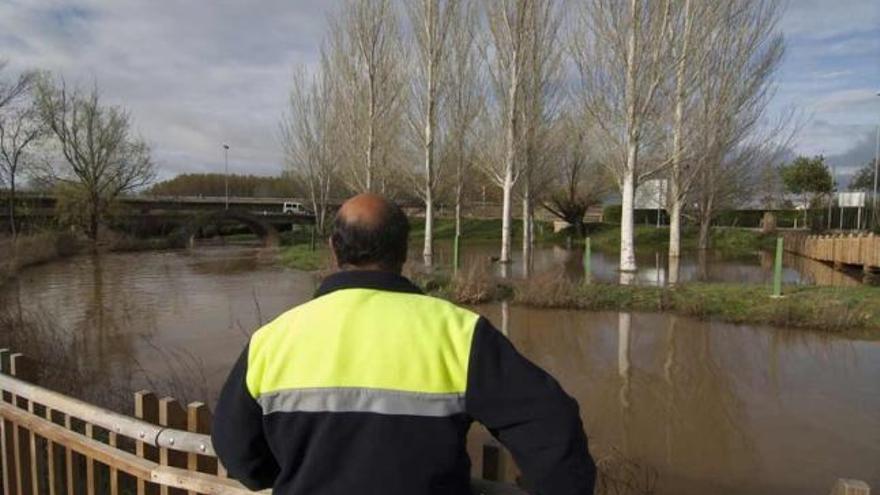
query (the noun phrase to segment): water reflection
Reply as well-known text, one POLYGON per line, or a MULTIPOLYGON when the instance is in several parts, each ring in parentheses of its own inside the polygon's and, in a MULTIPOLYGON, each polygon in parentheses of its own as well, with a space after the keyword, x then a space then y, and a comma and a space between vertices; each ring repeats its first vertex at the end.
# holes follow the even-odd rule
MULTIPOLYGON (((706 493, 729 494, 754 493, 802 494, 828 489, 837 476, 861 477, 876 485, 880 477, 876 469, 880 456, 880 425, 875 414, 880 408, 880 395, 875 378, 880 375, 880 344, 869 342, 852 342, 815 334, 710 323, 667 315, 536 310, 513 307, 510 311, 509 337, 531 358, 554 373, 581 404, 585 422, 596 446, 604 452, 614 450, 641 464, 659 469, 659 494, 706 493)), ((501 308, 483 307, 490 317, 498 318, 501 308)))
MULTIPOLYGON (((670 258, 664 251, 639 252, 636 257, 639 270, 620 279, 618 254, 594 250, 591 254, 591 279, 603 282, 614 282, 647 285, 664 285, 696 281, 717 282, 736 282, 760 284, 771 284, 773 277, 773 253, 760 251, 744 256, 729 256, 719 252, 702 250, 686 252, 677 258, 670 258)), ((467 270, 476 266, 491 266, 495 276, 520 278, 530 275, 537 275, 560 270, 572 281, 581 281, 585 275, 582 248, 569 249, 561 245, 545 245, 532 247, 528 264, 521 256, 521 252, 514 252, 512 263, 502 264, 493 262, 498 246, 494 243, 463 243, 461 257, 462 269, 467 270)), ((843 272, 816 261, 788 254, 783 259, 783 283, 788 284, 806 284, 844 286, 858 285, 864 281, 861 272, 843 272)), ((452 243, 439 242, 435 245, 434 268, 452 267, 452 243)))

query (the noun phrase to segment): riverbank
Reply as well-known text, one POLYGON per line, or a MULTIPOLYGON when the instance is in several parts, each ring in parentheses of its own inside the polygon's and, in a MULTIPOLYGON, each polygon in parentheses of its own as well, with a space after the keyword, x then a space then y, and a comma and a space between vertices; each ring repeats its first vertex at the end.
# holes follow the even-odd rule
MULTIPOLYGON (((92 243, 84 237, 61 231, 48 230, 38 233, 18 236, 14 240, 10 237, 0 238, 0 286, 15 276, 24 268, 70 257, 87 251, 93 247, 92 243)), ((106 236, 97 246, 98 252, 129 252, 170 249, 180 246, 176 239, 170 237, 164 238, 138 238, 116 234, 106 236)))
MULTIPOLYGON (((762 284, 692 282, 666 287, 596 283, 585 284, 573 281, 558 273, 541 274, 526 280, 501 280, 491 276, 487 270, 474 270, 455 276, 440 274, 426 275, 412 270, 407 274, 428 293, 457 303, 470 305, 504 301, 528 307, 596 311, 623 311, 672 313, 704 320, 713 320, 737 324, 755 324, 804 329, 843 334, 857 338, 880 339, 880 288, 867 286, 851 287, 785 286, 783 298, 770 298, 770 287, 762 284)), ((281 261, 286 267, 306 271, 319 272, 330 268, 329 252, 325 249, 311 250, 305 245, 286 247, 281 254, 281 261)))
POLYGON ((841 287, 785 286, 782 298, 770 298, 770 287, 759 284, 709 283, 690 283, 669 287, 662 287, 597 283, 583 284, 550 274, 534 277, 528 280, 496 281, 484 275, 471 274, 444 279, 440 277, 417 277, 418 283, 431 294, 462 304, 478 304, 502 301, 533 308, 573 309, 591 311, 660 312, 708 320, 739 324, 753 324, 820 331, 873 340, 880 339, 880 289, 873 287, 841 287))

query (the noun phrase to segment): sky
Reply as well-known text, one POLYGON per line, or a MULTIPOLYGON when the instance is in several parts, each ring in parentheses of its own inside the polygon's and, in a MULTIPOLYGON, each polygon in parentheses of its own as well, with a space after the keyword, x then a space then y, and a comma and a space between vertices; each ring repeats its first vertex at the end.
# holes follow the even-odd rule
MULTIPOLYGON (((315 66, 329 11, 340 5, 337 0, 0 0, 0 58, 8 61, 7 71, 43 69, 64 77, 68 84, 98 85, 105 103, 124 105, 132 114, 135 130, 151 144, 162 179, 184 172, 223 172, 223 143, 229 143, 229 172, 277 176, 283 169, 278 125, 285 108, 294 68, 298 65, 315 66)), ((848 173, 872 159, 880 119, 880 0, 790 0, 779 25, 787 39, 786 55, 776 79, 776 95, 769 108, 771 115, 794 108, 803 118, 802 129, 792 147, 797 154, 823 154, 841 175, 848 173)))

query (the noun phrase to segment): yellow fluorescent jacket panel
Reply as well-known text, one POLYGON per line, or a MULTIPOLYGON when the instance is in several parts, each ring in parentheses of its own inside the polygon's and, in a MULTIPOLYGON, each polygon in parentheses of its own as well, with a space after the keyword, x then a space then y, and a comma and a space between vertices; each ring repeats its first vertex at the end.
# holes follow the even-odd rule
POLYGON ((422 295, 365 289, 342 289, 323 296, 290 310, 256 332, 251 339, 248 359, 247 386, 253 397, 285 389, 341 387, 357 387, 429 393, 465 393, 471 342, 478 315, 440 299, 422 295))

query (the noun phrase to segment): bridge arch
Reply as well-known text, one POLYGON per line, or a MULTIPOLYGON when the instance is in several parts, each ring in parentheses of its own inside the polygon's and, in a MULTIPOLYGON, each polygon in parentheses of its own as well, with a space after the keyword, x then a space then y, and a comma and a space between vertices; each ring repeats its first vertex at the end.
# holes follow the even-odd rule
POLYGON ((260 238, 265 247, 275 247, 280 245, 280 235, 277 229, 268 221, 255 214, 246 211, 233 209, 224 209, 198 214, 185 224, 183 229, 188 246, 193 246, 196 236, 202 228, 212 225, 218 225, 225 221, 236 221, 244 225, 260 238))

